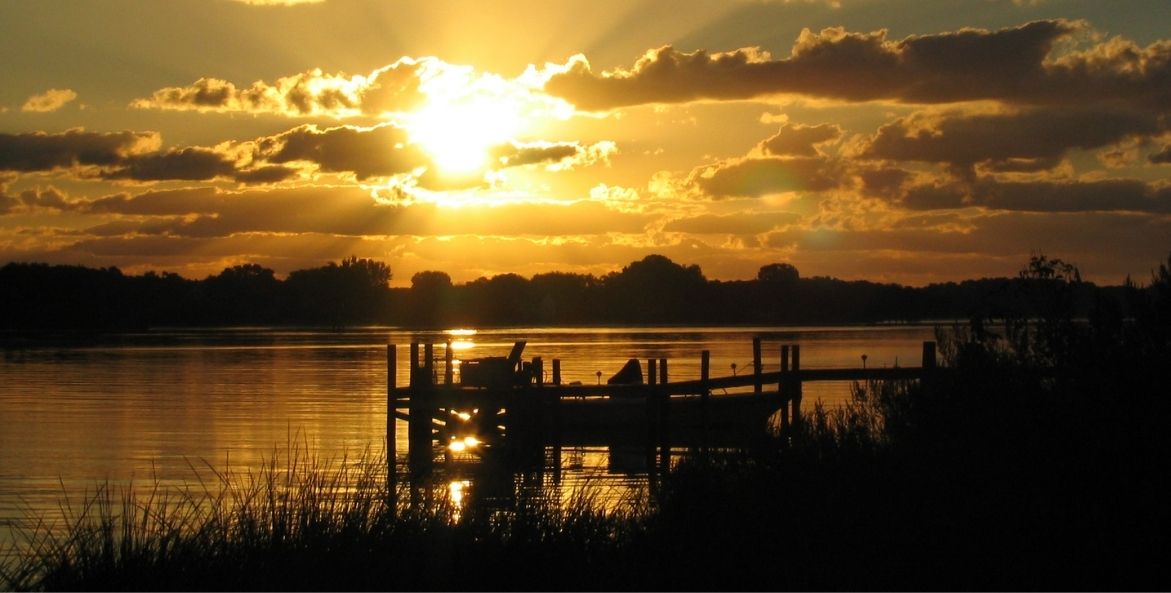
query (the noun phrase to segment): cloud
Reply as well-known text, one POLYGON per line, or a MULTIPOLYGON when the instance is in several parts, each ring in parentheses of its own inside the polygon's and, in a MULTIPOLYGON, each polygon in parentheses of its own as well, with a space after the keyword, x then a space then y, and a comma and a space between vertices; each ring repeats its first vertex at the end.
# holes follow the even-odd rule
POLYGON ((797 222, 800 217, 796 213, 776 211, 778 212, 749 212, 723 215, 715 214, 705 214, 671 220, 662 229, 667 232, 674 232, 700 234, 726 234, 749 235, 767 232, 783 225, 797 222))
POLYGON ((42 113, 55 111, 77 98, 77 93, 70 89, 50 89, 39 95, 34 95, 28 98, 21 108, 22 112, 35 112, 42 113))
POLYGON ((1044 213, 1096 212, 1171 213, 1171 186, 1149 183, 1134 179, 1074 180, 1011 182, 988 178, 983 178, 972 184, 919 185, 909 189, 901 202, 904 207, 915 210, 928 210, 981 207, 989 210, 1044 213))
POLYGON ((740 196, 745 197, 759 197, 770 194, 798 191, 823 191, 839 187, 842 183, 842 175, 836 162, 820 157, 770 157, 735 159, 693 170, 688 177, 686 185, 700 189, 706 195, 717 198, 740 196))
POLYGON ((157 132, 134 132, 128 131, 108 133, 88 132, 81 129, 73 129, 62 133, 53 134, 40 132, 14 134, 0 133, 0 171, 32 172, 65 169, 82 166, 109 167, 121 165, 129 158, 156 151, 162 142, 157 132))
POLYGON ((844 131, 836 125, 822 124, 812 126, 797 124, 787 124, 782 126, 777 134, 761 142, 758 147, 763 154, 779 156, 801 156, 812 157, 821 154, 817 149, 817 145, 830 142, 839 139, 844 131))
POLYGON ((247 149, 253 145, 228 143, 215 147, 189 147, 160 150, 162 139, 156 131, 101 133, 75 129, 60 133, 37 132, 18 134, 0 134, 0 171, 12 171, 24 173, 66 171, 83 178, 142 181, 234 179, 247 183, 271 183, 291 178, 298 173, 298 169, 276 166, 253 165, 247 149), (241 161, 242 146, 245 159, 241 161))
POLYGON ((1150 155, 1148 158, 1151 163, 1160 164, 1166 164, 1171 163, 1171 145, 1166 145, 1159 151, 1150 155))
POLYGON ((410 172, 417 167, 426 165, 428 161, 422 152, 410 144, 407 132, 402 128, 388 124, 366 128, 354 126, 341 126, 323 129, 309 123, 279 134, 259 139, 255 142, 257 159, 276 165, 304 162, 314 163, 323 172, 352 173, 359 180, 375 177, 387 177, 410 172))
POLYGON ((1091 149, 1113 144, 1130 137, 1140 137, 1159 133, 1163 127, 1158 118, 1145 112, 1089 109, 1030 109, 1011 113, 979 114, 914 114, 882 126, 874 136, 865 141, 858 151, 860 158, 943 163, 965 166, 986 162, 1001 170, 1034 170, 1052 167, 1069 149, 1091 149))
POLYGON ((1143 48, 1120 37, 1059 56, 1052 55, 1056 45, 1087 29, 1085 23, 1062 20, 1044 20, 995 31, 968 29, 937 34, 909 36, 900 41, 888 40, 886 29, 862 34, 837 27, 815 32, 803 29, 787 58, 775 59, 758 48, 744 48, 727 53, 683 52, 669 46, 648 51, 631 69, 594 73, 585 57, 576 56, 549 79, 544 89, 587 110, 604 110, 629 105, 710 100, 740 100, 788 93, 848 101, 882 100, 926 104, 981 100, 993 100, 1022 105, 1060 105, 1107 104, 1164 112, 1171 103, 1171 42, 1160 41, 1143 48))
POLYGON ((177 180, 209 180, 219 177, 228 178, 233 176, 236 171, 235 162, 222 154, 210 149, 198 147, 190 147, 162 152, 135 156, 125 159, 120 168, 102 173, 102 177, 109 179, 128 179, 142 181, 177 180))
POLYGON ((431 58, 418 60, 404 58, 367 75, 326 74, 320 68, 281 78, 273 82, 257 81, 246 87, 239 87, 232 82, 210 77, 200 78, 188 86, 164 88, 154 92, 150 98, 135 99, 130 106, 141 109, 185 110, 220 112, 270 113, 288 116, 324 116, 337 118, 405 111, 418 107, 425 98, 419 89, 423 72, 441 68, 441 63, 431 58))
POLYGON ((52 186, 45 188, 28 189, 16 195, 8 195, 6 187, 0 187, 0 215, 10 214, 18 211, 47 210, 65 211, 74 209, 76 202, 71 201, 63 192, 52 186))
POLYGON ((107 236, 121 234, 159 234, 188 237, 224 237, 242 233, 318 233, 353 236, 384 235, 440 236, 453 235, 586 235, 610 233, 642 233, 651 219, 649 215, 618 212, 600 203, 588 201, 560 203, 517 203, 498 206, 469 205, 454 210, 427 203, 389 204, 374 201, 369 191, 358 187, 320 186, 232 192, 209 188, 146 192, 135 196, 120 194, 106 197, 87 204, 86 212, 136 217, 131 221, 122 220, 101 224, 87 230, 88 234, 107 236))
POLYGON ((494 148, 491 152, 494 159, 501 164, 508 167, 547 163, 556 163, 566 159, 573 159, 583 152, 582 147, 575 143, 561 142, 563 143, 537 143, 529 144, 511 143, 494 148))

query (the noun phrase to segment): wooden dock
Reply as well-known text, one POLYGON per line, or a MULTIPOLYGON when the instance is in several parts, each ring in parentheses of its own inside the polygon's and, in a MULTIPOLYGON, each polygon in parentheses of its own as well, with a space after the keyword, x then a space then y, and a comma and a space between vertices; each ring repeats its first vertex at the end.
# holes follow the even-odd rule
POLYGON ((700 378, 670 382, 668 358, 646 360, 646 379, 636 384, 563 385, 560 360, 551 360, 551 381, 546 384, 544 361, 540 356, 523 363, 518 357, 525 344, 519 341, 512 356, 483 359, 483 379, 472 385, 462 373, 460 382, 454 381, 453 349, 446 347, 442 376, 437 371, 433 343, 411 343, 408 350, 409 385, 397 386, 398 346, 387 345, 387 441, 391 460, 395 458, 396 418, 407 421, 411 463, 429 463, 436 440, 453 450, 522 442, 560 446, 626 443, 643 443, 649 447, 704 446, 715 436, 740 437, 762 431, 771 417, 778 414, 782 432, 800 421, 803 384, 818 381, 857 381, 923 378, 936 370, 936 343, 923 342, 920 367, 802 369, 800 346, 794 343, 779 346, 780 371, 762 372, 762 346, 760 338, 754 338, 752 373, 721 377, 710 377, 710 351, 700 351, 700 378), (488 372, 493 365, 507 370, 494 375, 488 372))

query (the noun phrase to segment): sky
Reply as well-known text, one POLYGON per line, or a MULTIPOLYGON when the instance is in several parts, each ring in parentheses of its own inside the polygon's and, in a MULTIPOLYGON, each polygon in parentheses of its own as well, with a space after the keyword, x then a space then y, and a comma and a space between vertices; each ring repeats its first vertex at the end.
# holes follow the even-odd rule
POLYGON ((1036 253, 1075 263, 1095 283, 1143 282, 1171 249, 1171 4, 1165 0, 596 0, 590 2, 429 0, 0 0, 0 260, 118 267, 128 274, 162 270, 200 279, 233 265, 256 263, 283 274, 355 255, 387 262, 399 287, 421 270, 444 270, 458 283, 505 273, 575 272, 602 275, 653 253, 700 267, 709 279, 749 279, 769 263, 792 263, 802 274, 915 285, 1014 274, 1036 253))

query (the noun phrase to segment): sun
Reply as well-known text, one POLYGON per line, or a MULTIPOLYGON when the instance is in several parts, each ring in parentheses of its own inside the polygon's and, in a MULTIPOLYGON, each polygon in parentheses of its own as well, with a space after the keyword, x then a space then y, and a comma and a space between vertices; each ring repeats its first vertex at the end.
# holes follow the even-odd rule
POLYGON ((511 140, 521 128, 522 119, 517 109, 506 101, 474 96, 458 98, 452 101, 441 100, 430 102, 412 115, 407 126, 412 140, 421 146, 435 164, 444 174, 471 174, 487 168, 490 149, 511 140))
POLYGON ((529 110, 525 100, 508 81, 492 76, 477 76, 469 69, 449 68, 430 72, 419 88, 428 99, 422 107, 407 115, 405 124, 412 141, 424 150, 441 173, 452 175, 470 175, 488 168, 491 148, 508 142, 525 128, 529 110))

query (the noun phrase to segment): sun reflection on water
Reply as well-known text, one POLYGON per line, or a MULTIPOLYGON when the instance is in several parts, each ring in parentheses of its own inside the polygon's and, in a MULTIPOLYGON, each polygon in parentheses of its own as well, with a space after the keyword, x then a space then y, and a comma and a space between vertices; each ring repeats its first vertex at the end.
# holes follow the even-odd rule
POLYGON ((462 518, 462 513, 467 490, 470 489, 471 483, 469 480, 454 480, 448 483, 448 491, 449 499, 452 505, 452 519, 457 522, 462 518))

